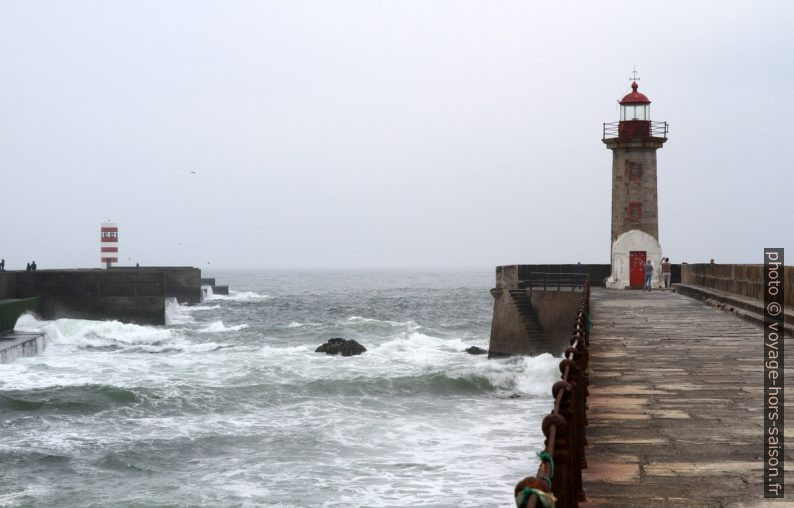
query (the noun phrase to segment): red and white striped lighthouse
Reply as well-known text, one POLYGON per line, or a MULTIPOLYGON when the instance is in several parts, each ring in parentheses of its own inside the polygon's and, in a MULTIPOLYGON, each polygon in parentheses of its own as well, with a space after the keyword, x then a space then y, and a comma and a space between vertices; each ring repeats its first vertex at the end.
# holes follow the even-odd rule
POLYGON ((113 263, 118 263, 118 226, 116 223, 106 222, 101 224, 101 236, 100 240, 101 258, 102 265, 110 268, 113 263))

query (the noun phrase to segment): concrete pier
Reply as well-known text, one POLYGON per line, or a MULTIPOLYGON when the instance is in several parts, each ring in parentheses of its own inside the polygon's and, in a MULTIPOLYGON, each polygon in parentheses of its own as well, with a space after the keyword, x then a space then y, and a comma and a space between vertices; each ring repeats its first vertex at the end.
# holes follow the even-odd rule
POLYGON ((571 329, 581 298, 582 286, 575 283, 574 278, 583 284, 587 273, 583 271, 578 274, 559 272, 561 265, 507 265, 497 267, 496 272, 495 286, 491 291, 494 301, 493 314, 489 346, 489 357, 513 355, 532 355, 546 353, 558 355, 564 351, 570 338, 571 329), (534 287, 532 275, 543 273, 543 282, 534 287), (553 267, 553 272, 534 272, 537 266, 553 267))
POLYGON ((114 272, 133 273, 146 273, 150 272, 162 274, 165 297, 175 298, 179 303, 192 305, 200 303, 202 295, 201 288, 201 272, 199 268, 189 267, 172 267, 158 266, 152 267, 148 266, 146 267, 113 267, 110 271, 114 272))
POLYGON ((160 272, 146 270, 138 271, 97 270, 45 270, 26 272, 16 272, 16 298, 40 297, 41 301, 38 312, 43 319, 72 318, 102 320, 111 319, 142 324, 165 324, 165 305, 164 274, 160 272))
POLYGON ((219 295, 229 295, 229 289, 228 285, 216 285, 216 278, 201 278, 201 286, 208 286, 212 289, 212 294, 219 295))
POLYGON ((34 356, 40 353, 45 348, 45 339, 44 334, 40 333, 20 332, 6 332, 0 334, 0 363, 9 363, 21 357, 34 356))
MULTIPOLYGON (((587 468, 584 472, 584 486, 589 506, 620 507, 732 507, 781 506, 772 501, 764 505, 762 460, 763 448, 763 332, 762 327, 697 300, 671 292, 593 290, 591 300, 593 330, 590 339, 590 388, 587 436, 587 468)), ((786 404, 794 402, 787 392, 786 404)), ((791 451, 785 457, 792 464, 791 451)))
POLYGON ((229 295, 229 286, 227 285, 214 285, 213 287, 212 285, 213 293, 213 294, 220 295, 229 295))
POLYGON ((99 320, 116 320, 135 323, 160 325, 165 324, 165 298, 174 297, 179 303, 195 304, 201 302, 201 274, 199 268, 185 267, 126 267, 107 269, 82 269, 0 272, 0 301, 38 298, 36 311, 43 319, 76 318, 99 320))

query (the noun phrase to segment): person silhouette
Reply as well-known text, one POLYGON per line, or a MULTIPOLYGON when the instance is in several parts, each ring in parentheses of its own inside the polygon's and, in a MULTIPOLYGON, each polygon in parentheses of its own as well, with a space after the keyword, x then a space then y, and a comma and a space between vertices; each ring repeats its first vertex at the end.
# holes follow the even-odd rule
POLYGON ((31 264, 28 262, 26 266, 26 271, 31 271, 31 264))
POLYGON ((669 289, 671 280, 671 264, 668 256, 662 259, 661 267, 662 271, 662 277, 663 285, 664 289, 669 289))
POLYGON ((33 260, 30 266, 32 271, 36 271, 37 267, 35 260, 33 260))
POLYGON ((652 283, 653 271, 654 269, 650 259, 647 259, 646 263, 643 267, 645 276, 644 287, 645 290, 650 291, 652 290, 652 283))

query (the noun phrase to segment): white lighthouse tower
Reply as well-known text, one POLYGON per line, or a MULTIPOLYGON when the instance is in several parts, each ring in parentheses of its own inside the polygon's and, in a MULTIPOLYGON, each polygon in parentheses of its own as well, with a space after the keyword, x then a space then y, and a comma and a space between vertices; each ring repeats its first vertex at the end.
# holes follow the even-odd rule
POLYGON ((100 251, 100 257, 102 265, 109 268, 114 264, 118 264, 118 255, 119 251, 118 244, 119 233, 117 223, 105 222, 101 224, 100 251))

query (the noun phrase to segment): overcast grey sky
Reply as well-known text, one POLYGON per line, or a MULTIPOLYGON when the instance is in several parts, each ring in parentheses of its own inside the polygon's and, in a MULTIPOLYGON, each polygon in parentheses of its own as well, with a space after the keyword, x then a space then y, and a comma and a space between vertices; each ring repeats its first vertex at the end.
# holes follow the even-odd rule
POLYGON ((99 223, 108 218, 119 223, 123 262, 228 267, 456 267, 538 262, 609 262, 611 153, 601 142, 602 122, 617 121, 617 100, 629 91, 631 67, 638 66, 641 91, 650 96, 652 118, 670 122, 670 140, 659 153, 660 243, 672 261, 762 262, 762 248, 783 246, 794 257, 794 172, 791 151, 794 129, 794 2, 755 2, 299 1, 135 1, 0 2, 0 168, 2 180, 0 254, 13 269, 34 258, 40 267, 98 266, 99 223))

